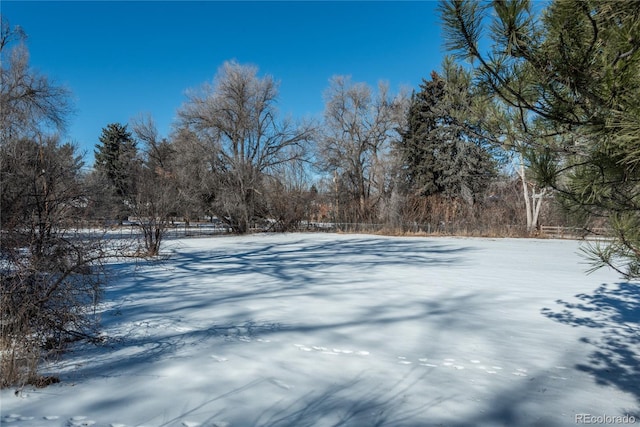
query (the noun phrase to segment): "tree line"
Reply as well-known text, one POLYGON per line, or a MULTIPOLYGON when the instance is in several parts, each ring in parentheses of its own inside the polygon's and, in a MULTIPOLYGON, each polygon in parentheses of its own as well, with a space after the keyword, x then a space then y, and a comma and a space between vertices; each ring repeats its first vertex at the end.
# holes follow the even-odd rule
POLYGON ((496 1, 442 0, 439 6, 449 56, 413 92, 393 92, 385 82, 373 87, 344 76, 332 76, 323 95, 325 107, 322 118, 312 122, 278 116, 278 82, 251 65, 225 61, 211 81, 189 91, 169 135, 159 135, 152 116, 139 116, 126 123, 106 123, 96 144, 94 164, 87 171, 77 147, 62 140, 71 108, 69 92, 30 67, 24 32, 2 17, 0 48, 2 59, 0 102, 0 226, 2 293, 1 345, 4 353, 14 350, 15 358, 3 358, 3 385, 11 382, 5 372, 27 372, 36 348, 55 348, 64 340, 92 337, 95 326, 85 308, 98 301, 101 288, 100 263, 110 254, 131 249, 73 232, 74 221, 85 219, 105 221, 137 217, 145 238, 135 254, 151 257, 159 253, 163 236, 172 219, 193 220, 216 217, 236 233, 245 233, 260 222, 272 231, 288 231, 305 222, 376 222, 401 231, 408 224, 461 224, 470 232, 506 234, 512 224, 533 235, 543 216, 560 224, 609 227, 612 239, 585 249, 594 267, 610 266, 627 278, 640 277, 640 1, 555 0, 540 12, 527 0, 496 1))
MULTIPOLYGON (((471 229, 481 220, 495 217, 502 203, 513 205, 500 212, 509 224, 519 224, 516 211, 523 194, 513 188, 514 178, 507 168, 511 150, 499 145, 483 125, 492 104, 474 86, 471 73, 447 58, 441 72, 433 72, 414 94, 392 92, 387 84, 381 83, 375 88, 345 76, 333 76, 324 94, 325 108, 322 120, 313 123, 280 118, 275 107, 278 97, 276 81, 270 76, 259 76, 257 67, 230 62, 223 63, 212 82, 190 91, 169 137, 159 137, 152 117, 138 116, 127 124, 111 123, 104 128, 95 152, 96 162, 87 179, 109 196, 94 200, 91 206, 93 218, 145 218, 148 225, 155 221, 155 234, 160 235, 169 218, 180 218, 187 222, 204 217, 216 217, 237 233, 246 233, 254 223, 269 223, 273 230, 285 231, 297 228, 302 221, 369 223, 383 223, 395 228, 410 223, 467 221, 471 229)), ((531 220, 526 226, 533 230, 537 221, 531 220)), ((147 247, 154 255, 158 248, 147 247)))

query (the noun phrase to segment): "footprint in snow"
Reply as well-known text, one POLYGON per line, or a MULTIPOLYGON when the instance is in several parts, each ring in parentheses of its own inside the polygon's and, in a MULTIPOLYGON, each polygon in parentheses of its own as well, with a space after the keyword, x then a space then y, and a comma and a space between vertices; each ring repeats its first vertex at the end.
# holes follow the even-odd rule
POLYGON ((319 352, 323 354, 335 355, 342 354, 352 354, 362 356, 366 356, 370 354, 368 351, 356 351, 347 349, 329 348, 322 346, 313 346, 309 347, 305 345, 301 344, 292 344, 301 351, 309 352, 314 351, 319 352))
POLYGON ((412 364, 413 363, 405 359, 407 358, 403 356, 397 356, 398 360, 399 358, 398 362, 399 364, 408 365, 412 364))
POLYGON ((452 367, 455 369, 460 370, 464 369, 464 366, 455 364, 455 359, 451 358, 446 358, 442 364, 442 366, 451 367, 452 367))
POLYGON ((527 376, 527 369, 519 368, 517 368, 513 373, 512 371, 512 375, 516 376, 525 377, 527 376))
POLYGON ((278 387, 283 388, 281 389, 289 390, 293 388, 294 387, 282 381, 277 379, 272 378, 268 380, 270 382, 278 387))
POLYGON ((256 341, 264 343, 269 343, 272 341, 268 339, 264 339, 258 338, 256 341))
POLYGON ((469 361, 474 364, 479 364, 480 362, 480 360, 473 359, 469 361))
POLYGON ((224 362, 228 361, 228 359, 224 357, 215 355, 211 355, 211 358, 218 362, 224 362))
POLYGON ((5 423, 12 423, 18 421, 18 419, 22 416, 19 414, 8 414, 2 418, 2 422, 5 423))
POLYGON ((68 426, 73 427, 85 427, 93 425, 97 423, 93 420, 88 419, 86 416, 73 416, 68 422, 68 426))

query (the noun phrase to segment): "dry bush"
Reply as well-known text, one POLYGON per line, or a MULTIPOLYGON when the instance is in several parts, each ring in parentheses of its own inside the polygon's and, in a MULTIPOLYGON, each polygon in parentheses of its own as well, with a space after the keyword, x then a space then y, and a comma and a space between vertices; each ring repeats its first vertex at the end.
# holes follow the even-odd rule
POLYGON ((385 227, 384 232, 388 234, 403 235, 457 235, 491 237, 524 237, 528 235, 523 221, 524 209, 523 203, 518 197, 518 189, 512 182, 499 182, 493 184, 484 197, 478 199, 472 204, 460 199, 436 195, 426 197, 420 196, 407 196, 403 202, 401 213, 403 221, 401 225, 385 227))
POLYGON ((70 232, 68 219, 76 217, 86 199, 79 175, 81 164, 70 145, 59 145, 56 139, 37 141, 24 139, 12 142, 20 145, 21 150, 9 150, 13 145, 4 145, 0 151, 0 158, 5 166, 1 175, 3 215, 1 219, 0 248, 0 349, 2 355, 2 371, 1 386, 20 385, 40 382, 37 372, 38 363, 48 354, 61 351, 70 340, 95 336, 94 320, 89 312, 99 299, 101 276, 100 262, 107 255, 101 236, 83 235, 80 231, 70 232))
POLYGON ((309 218, 314 195, 311 191, 287 188, 279 183, 274 183, 269 190, 268 217, 272 218, 273 222, 269 227, 269 231, 287 232, 300 229, 302 223, 309 218))
POLYGON ((0 386, 5 387, 13 385, 22 386, 26 384, 45 385, 52 380, 38 375, 38 366, 43 359, 61 353, 70 342, 80 339, 97 340, 98 321, 95 311, 101 293, 102 277, 101 261, 106 255, 102 239, 80 236, 49 235, 43 243, 27 238, 32 236, 15 233, 2 233, 2 261, 0 299, 0 350, 2 354, 0 386))

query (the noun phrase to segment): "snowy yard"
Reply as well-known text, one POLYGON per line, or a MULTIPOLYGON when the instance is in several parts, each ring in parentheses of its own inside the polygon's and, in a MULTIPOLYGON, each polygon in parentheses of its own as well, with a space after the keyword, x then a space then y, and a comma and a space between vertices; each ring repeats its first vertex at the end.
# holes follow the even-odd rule
POLYGON ((575 241, 508 239, 412 238, 324 234, 285 234, 168 241, 171 258, 163 262, 128 262, 111 266, 113 276, 101 310, 107 340, 103 346, 80 346, 47 368, 47 373, 61 376, 62 382, 44 389, 7 390, 1 391, 2 424, 20 426, 269 426, 273 427, 336 426, 574 426, 577 415, 635 416, 640 425, 640 287, 620 281, 612 271, 602 270, 588 276, 575 241))

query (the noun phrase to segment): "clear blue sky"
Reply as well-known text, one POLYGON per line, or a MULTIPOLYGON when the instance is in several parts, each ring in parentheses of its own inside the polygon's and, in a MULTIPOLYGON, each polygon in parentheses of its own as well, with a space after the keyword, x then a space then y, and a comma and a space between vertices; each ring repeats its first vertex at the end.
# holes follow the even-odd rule
POLYGON ((296 117, 320 117, 323 109, 322 94, 331 76, 338 74, 351 75, 354 81, 362 81, 374 85, 380 80, 387 80, 395 92, 402 86, 416 89, 422 79, 439 67, 444 55, 435 1, 391 2, 227 2, 209 1, 187 2, 150 1, 136 2, 60 2, 2 1, 1 12, 13 25, 20 25, 27 34, 32 66, 72 91, 76 113, 70 118, 67 139, 77 143, 86 154, 88 163, 93 164, 93 150, 103 127, 112 122, 126 123, 139 113, 149 113, 154 117, 163 136, 168 135, 177 110, 185 100, 184 91, 212 80, 219 66, 226 60, 234 59, 243 64, 255 64, 262 74, 269 74, 280 81, 280 114, 296 117))

